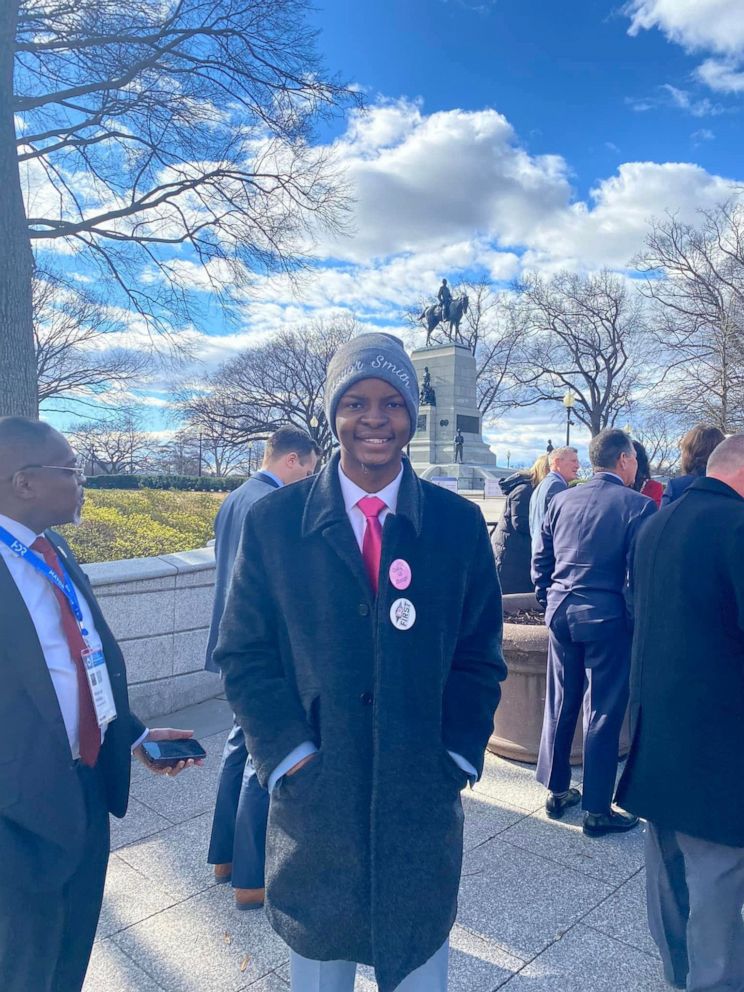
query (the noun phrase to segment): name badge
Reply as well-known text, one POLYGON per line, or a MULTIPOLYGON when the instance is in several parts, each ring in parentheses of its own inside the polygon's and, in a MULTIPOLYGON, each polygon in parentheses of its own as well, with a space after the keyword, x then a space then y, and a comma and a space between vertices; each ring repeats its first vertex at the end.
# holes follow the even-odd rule
POLYGON ((85 648, 81 654, 89 685, 99 727, 104 727, 115 719, 117 715, 111 684, 102 648, 85 648))
POLYGON ((393 586, 399 590, 405 590, 410 586, 412 577, 410 565, 404 559, 396 559, 390 564, 389 574, 390 580, 393 586))

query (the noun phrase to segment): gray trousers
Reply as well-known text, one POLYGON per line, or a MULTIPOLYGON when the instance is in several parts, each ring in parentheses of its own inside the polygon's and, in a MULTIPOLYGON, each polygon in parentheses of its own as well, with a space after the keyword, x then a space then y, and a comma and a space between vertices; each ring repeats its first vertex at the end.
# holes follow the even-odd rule
POLYGON ((742 921, 742 909, 744 905, 744 848, 730 847, 699 839, 648 823, 645 834, 648 920, 651 934, 660 951, 666 981, 689 992, 744 992, 744 925, 742 921))
MULTIPOLYGON (((321 962, 307 959, 291 950, 290 955, 291 992, 353 992, 357 967, 356 963, 344 961, 321 962)), ((438 951, 420 967, 406 977, 401 984, 397 986, 396 992, 447 992, 449 949, 449 941, 446 941, 438 951)))

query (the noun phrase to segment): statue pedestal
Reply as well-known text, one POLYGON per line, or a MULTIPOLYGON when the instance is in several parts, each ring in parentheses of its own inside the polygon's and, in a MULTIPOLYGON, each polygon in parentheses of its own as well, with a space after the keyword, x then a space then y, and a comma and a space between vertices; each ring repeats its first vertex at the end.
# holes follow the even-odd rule
POLYGON ((410 355, 418 376, 422 383, 427 366, 437 403, 420 406, 417 430, 410 444, 410 457, 413 468, 424 478, 447 476, 456 478, 460 489, 481 489, 485 478, 499 478, 501 473, 496 470, 496 457, 482 438, 480 414, 477 405, 475 358, 467 347, 456 344, 448 344, 431 348, 418 349, 410 355), (463 436, 463 462, 455 461, 455 436, 459 430, 463 436))

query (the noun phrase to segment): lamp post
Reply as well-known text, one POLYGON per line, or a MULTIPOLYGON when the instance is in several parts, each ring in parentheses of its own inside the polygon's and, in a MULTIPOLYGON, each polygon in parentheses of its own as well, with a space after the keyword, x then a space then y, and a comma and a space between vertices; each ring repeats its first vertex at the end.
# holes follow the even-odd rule
POLYGON ((310 428, 313 439, 317 442, 317 433, 319 422, 317 416, 313 415, 309 423, 310 428))
POLYGON ((198 477, 201 478, 202 476, 203 442, 203 432, 200 431, 198 437, 198 477))
POLYGON ((575 402, 575 398, 570 388, 569 388, 563 398, 563 403, 566 409, 566 446, 570 446, 570 429, 574 422, 571 419, 571 412, 575 402))
POLYGON ((510 468, 511 451, 507 449, 506 456, 507 464, 507 468, 510 468))

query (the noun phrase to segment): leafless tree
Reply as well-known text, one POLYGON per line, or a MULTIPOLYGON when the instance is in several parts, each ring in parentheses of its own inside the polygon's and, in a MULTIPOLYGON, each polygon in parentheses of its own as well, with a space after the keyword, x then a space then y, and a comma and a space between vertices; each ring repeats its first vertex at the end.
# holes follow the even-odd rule
MULTIPOLYGON (((633 416, 632 433, 645 447, 652 470, 656 474, 673 474, 678 468, 680 456, 679 444, 682 436, 693 424, 678 414, 659 408, 645 406, 636 411, 633 416)), ((646 399, 652 400, 652 396, 646 399)))
POLYGON ((505 292, 497 293, 487 282, 467 283, 464 288, 469 298, 469 308, 463 321, 463 331, 468 345, 475 356, 478 407, 484 420, 500 415, 518 403, 522 390, 513 372, 521 363, 521 355, 525 340, 524 313, 512 305, 512 294, 505 292))
POLYGON ((634 391, 642 385, 646 354, 646 336, 643 300, 624 280, 606 271, 587 276, 564 271, 547 280, 537 276, 528 277, 518 288, 518 298, 514 303, 525 337, 520 369, 515 373, 525 391, 518 403, 524 406, 545 401, 561 403, 568 389, 574 394, 573 416, 595 435, 629 413, 633 405, 634 391))
POLYGON ((101 418, 96 421, 81 421, 71 424, 65 433, 73 447, 86 464, 87 471, 91 474, 132 474, 145 464, 151 453, 153 445, 151 437, 142 430, 140 420, 133 410, 124 410, 101 418))
POLYGON ((211 475, 221 477, 238 474, 247 474, 259 464, 263 446, 260 442, 232 443, 213 421, 208 427, 200 429, 190 426, 177 431, 169 442, 161 446, 157 459, 160 470, 188 476, 211 475))
POLYGON ((201 386, 188 388, 181 395, 182 414, 193 430, 208 429, 215 431, 230 443, 235 444, 253 439, 264 440, 281 425, 299 426, 313 435, 322 449, 328 453, 333 442, 323 409, 323 390, 328 362, 339 346, 349 340, 357 330, 355 320, 347 319, 330 324, 319 321, 304 329, 282 331, 267 342, 245 351, 223 366, 201 386))
POLYGON ((189 292, 197 276, 225 299, 229 286, 244 289, 253 270, 294 270, 323 226, 338 224, 347 199, 335 168, 309 141, 315 121, 356 95, 325 74, 315 51, 315 36, 306 23, 307 0, 127 0, 6 0, 0 6, 0 278, 0 412, 35 413, 31 276, 34 264, 30 248, 75 252, 78 267, 88 265, 153 329, 168 330, 190 314, 189 292))
POLYGON ((34 334, 39 404, 45 403, 47 410, 78 404, 90 403, 100 392, 124 388, 138 382, 151 365, 151 354, 133 349, 106 346, 106 335, 122 330, 121 325, 103 304, 86 290, 72 285, 58 274, 37 270, 34 282, 34 334), (53 407, 49 405, 52 400, 58 401, 53 407))
POLYGON ((653 224, 644 250, 634 263, 648 275, 643 291, 652 304, 653 329, 658 348, 661 369, 657 401, 692 421, 701 420, 715 424, 726 433, 744 428, 744 204, 736 199, 708 211, 701 211, 698 224, 684 224, 671 214, 653 224))

